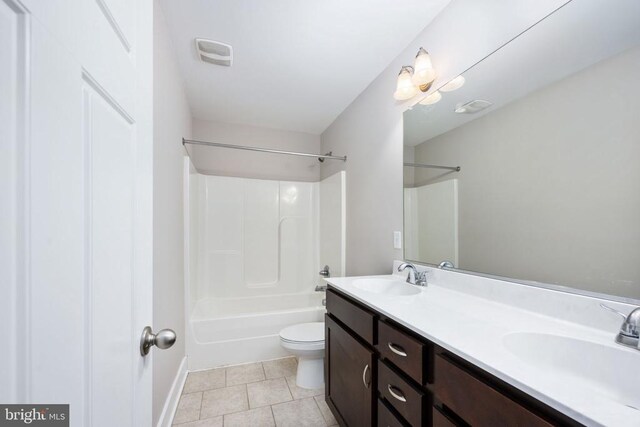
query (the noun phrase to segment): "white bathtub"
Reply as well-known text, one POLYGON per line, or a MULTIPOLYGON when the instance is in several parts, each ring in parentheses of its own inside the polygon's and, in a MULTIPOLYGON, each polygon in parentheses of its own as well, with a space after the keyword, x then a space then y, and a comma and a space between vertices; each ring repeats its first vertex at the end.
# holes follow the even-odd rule
POLYGON ((322 321, 325 310, 321 303, 324 293, 311 292, 311 293, 238 298, 215 298, 199 300, 193 310, 188 329, 187 344, 188 366, 190 370, 207 369, 225 365, 244 363, 282 357, 288 354, 280 345, 278 332, 283 328, 297 323, 322 321))

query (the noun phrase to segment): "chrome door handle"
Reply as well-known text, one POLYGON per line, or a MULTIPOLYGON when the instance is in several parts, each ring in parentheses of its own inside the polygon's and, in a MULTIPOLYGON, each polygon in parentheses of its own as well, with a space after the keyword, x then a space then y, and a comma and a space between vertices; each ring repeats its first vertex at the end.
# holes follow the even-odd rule
POLYGON ((364 369, 362 374, 362 378, 364 386, 367 388, 369 388, 370 384, 371 383, 367 382, 366 377, 367 372, 369 369, 369 365, 367 364, 364 369))
POLYGON ((392 384, 388 384, 388 390, 392 397, 402 402, 406 402, 406 398, 400 389, 391 385, 392 384))
POLYGON ((140 353, 144 358, 149 353, 150 349, 154 345, 161 349, 168 349, 176 342, 176 333, 170 329, 164 329, 155 334, 153 334, 150 326, 146 326, 143 330, 140 342, 140 353))
POLYGON ((394 353, 398 355, 403 357, 407 357, 407 354, 402 347, 398 345, 391 342, 388 343, 388 348, 394 353))

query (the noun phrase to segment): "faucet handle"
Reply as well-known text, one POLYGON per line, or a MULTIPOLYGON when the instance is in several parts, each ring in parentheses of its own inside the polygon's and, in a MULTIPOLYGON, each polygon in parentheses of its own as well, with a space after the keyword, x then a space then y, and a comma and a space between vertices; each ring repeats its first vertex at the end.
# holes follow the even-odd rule
POLYGON ((453 263, 445 260, 446 261, 442 261, 438 266, 438 268, 442 269, 446 268, 451 269, 455 268, 453 263))
POLYGON ((427 274, 430 272, 427 270, 423 271, 416 271, 415 274, 415 284, 421 286, 426 286, 427 284, 427 274))
POLYGON ((605 309, 619 315, 624 319, 620 329, 620 334, 624 336, 636 339, 640 338, 640 307, 636 308, 628 315, 618 311, 606 305, 601 303, 601 308, 605 309))

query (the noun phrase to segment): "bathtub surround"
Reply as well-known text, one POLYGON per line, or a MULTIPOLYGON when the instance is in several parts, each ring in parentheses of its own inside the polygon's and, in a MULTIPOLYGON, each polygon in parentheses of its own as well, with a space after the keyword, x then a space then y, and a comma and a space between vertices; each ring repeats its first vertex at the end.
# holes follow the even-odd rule
POLYGON ((342 262, 345 237, 343 208, 345 175, 341 173, 320 182, 282 181, 203 175, 191 170, 188 175, 189 199, 187 204, 189 224, 188 262, 189 266, 187 345, 189 370, 210 368, 227 364, 247 362, 285 356, 288 352, 280 346, 279 331, 293 324, 321 321, 324 310, 321 303, 324 294, 313 291, 321 281, 318 272, 323 265, 334 262, 335 274, 344 271, 342 262), (329 199, 326 205, 321 198, 321 190, 329 199), (331 225, 332 232, 320 233, 331 225))
POLYGON ((162 9, 156 5, 154 9, 154 119, 153 212, 153 303, 154 331, 171 327, 177 334, 177 340, 172 348, 162 351, 153 351, 153 425, 168 421, 178 399, 181 374, 186 366, 185 356, 184 261, 183 249, 184 243, 183 209, 183 163, 184 151, 179 142, 181 137, 191 133, 191 115, 184 91, 182 79, 177 68, 162 9))
POLYGON ((402 250, 393 249, 393 232, 403 228, 402 113, 409 105, 394 103, 391 98, 399 69, 423 45, 428 46, 434 67, 440 72, 436 86, 456 76, 501 45, 563 4, 564 0, 548 0, 533 2, 527 0, 484 2, 469 0, 453 0, 425 29, 345 110, 322 134, 322 152, 333 151, 349 156, 346 164, 326 163, 322 165, 322 176, 326 177, 340 170, 348 171, 347 194, 347 225, 348 233, 346 262, 348 275, 375 274, 389 272, 390 261, 402 257, 402 250))
MULTIPOLYGON (((229 303, 239 298, 293 294, 312 291, 312 284, 317 275, 318 241, 318 184, 312 183, 248 179, 200 175, 198 204, 192 207, 198 210, 198 280, 196 288, 198 305, 220 304, 217 309, 226 311, 229 303)), ((270 304, 263 304, 257 311, 271 310, 270 304)), ((196 312, 207 312, 202 308, 196 307, 196 312)))
POLYGON ((289 357, 249 364, 230 366, 209 370, 189 372, 178 408, 172 424, 185 427, 206 426, 251 426, 300 425, 324 427, 338 424, 324 401, 324 388, 314 389, 301 389, 295 385, 295 376, 297 365, 295 358, 289 357))

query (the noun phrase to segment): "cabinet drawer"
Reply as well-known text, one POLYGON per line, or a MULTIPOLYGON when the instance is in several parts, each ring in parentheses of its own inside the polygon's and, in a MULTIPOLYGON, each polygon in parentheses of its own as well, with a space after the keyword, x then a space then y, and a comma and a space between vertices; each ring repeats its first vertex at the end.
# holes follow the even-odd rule
POLYGON ((426 358, 428 351, 424 344, 399 329, 384 322, 378 320, 378 345, 376 346, 382 357, 393 363, 405 373, 419 383, 423 385, 430 381, 427 374, 426 363, 426 358))
POLYGON ((377 387, 381 397, 387 401, 392 406, 413 426, 422 426, 428 419, 425 415, 431 411, 430 402, 428 402, 427 395, 410 384, 397 374, 388 366, 383 362, 378 363, 378 376, 377 387))
POLYGON ((377 413, 378 417, 377 426, 380 427, 404 427, 407 425, 395 416, 388 408, 384 402, 378 399, 377 409, 377 413))
POLYGON ((546 421, 477 378, 441 355, 435 355, 435 372, 434 391, 436 398, 466 422, 476 427, 524 426, 533 427, 542 426, 549 427, 553 425, 546 421))
POLYGON ((361 308, 335 292, 329 289, 326 294, 327 300, 327 312, 344 324, 368 343, 374 345, 374 323, 375 319, 373 313, 361 308))

